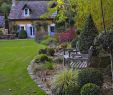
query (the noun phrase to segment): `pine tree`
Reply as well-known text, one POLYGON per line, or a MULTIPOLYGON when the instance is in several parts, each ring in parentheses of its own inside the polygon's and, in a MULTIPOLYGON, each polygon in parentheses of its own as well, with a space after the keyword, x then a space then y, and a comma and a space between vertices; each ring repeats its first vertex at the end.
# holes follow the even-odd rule
POLYGON ((87 17, 83 31, 80 36, 79 48, 80 48, 81 53, 83 53, 87 54, 90 47, 93 43, 94 39, 98 34, 98 31, 95 25, 92 17, 91 14, 87 17))

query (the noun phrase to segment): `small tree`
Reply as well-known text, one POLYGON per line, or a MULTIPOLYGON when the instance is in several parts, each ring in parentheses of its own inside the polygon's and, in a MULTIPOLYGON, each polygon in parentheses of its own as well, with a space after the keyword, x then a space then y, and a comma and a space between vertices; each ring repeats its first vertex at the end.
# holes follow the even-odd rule
POLYGON ((109 53, 110 53, 111 57, 110 55, 111 62, 111 66, 112 78, 112 82, 113 80, 113 30, 112 32, 102 33, 97 37, 95 44, 100 46, 106 51, 109 53))
POLYGON ((84 29, 80 36, 80 46, 79 47, 81 52, 86 54, 87 52, 88 54, 88 49, 89 49, 93 42, 95 37, 98 35, 98 31, 96 27, 92 18, 91 13, 86 20, 84 29))

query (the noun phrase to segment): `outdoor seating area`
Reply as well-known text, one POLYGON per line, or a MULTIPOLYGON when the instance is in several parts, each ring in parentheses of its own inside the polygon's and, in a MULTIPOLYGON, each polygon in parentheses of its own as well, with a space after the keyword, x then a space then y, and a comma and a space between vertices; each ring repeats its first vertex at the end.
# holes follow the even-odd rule
POLYGON ((88 54, 81 54, 80 51, 76 51, 76 49, 64 49, 64 56, 63 54, 64 62, 63 60, 64 64, 65 66, 66 64, 67 68, 78 69, 82 69, 88 67, 88 54))
POLYGON ((16 35, 14 34, 3 34, 5 35, 1 35, 0 38, 1 39, 7 39, 8 40, 17 38, 16 37, 16 35))

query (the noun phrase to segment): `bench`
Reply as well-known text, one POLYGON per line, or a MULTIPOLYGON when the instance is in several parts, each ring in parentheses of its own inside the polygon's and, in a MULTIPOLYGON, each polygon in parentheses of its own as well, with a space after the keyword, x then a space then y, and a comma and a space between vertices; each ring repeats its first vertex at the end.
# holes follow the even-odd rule
POLYGON ((69 69, 70 67, 74 69, 79 69, 86 68, 88 65, 88 54, 82 54, 78 51, 77 51, 74 49, 64 49, 64 56, 63 54, 64 60, 64 65, 68 67, 69 69))

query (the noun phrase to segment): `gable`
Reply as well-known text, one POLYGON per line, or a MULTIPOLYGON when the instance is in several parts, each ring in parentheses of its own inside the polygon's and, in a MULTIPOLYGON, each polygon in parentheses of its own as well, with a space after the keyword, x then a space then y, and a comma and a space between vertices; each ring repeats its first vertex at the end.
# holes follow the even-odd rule
POLYGON ((25 8, 29 8, 31 12, 31 13, 29 17, 27 17, 27 19, 39 19, 40 17, 41 16, 47 12, 48 12, 48 1, 17 1, 15 6, 12 6, 9 16, 9 19, 13 19, 11 20, 16 19, 26 19, 26 17, 23 15, 23 11, 25 8))

